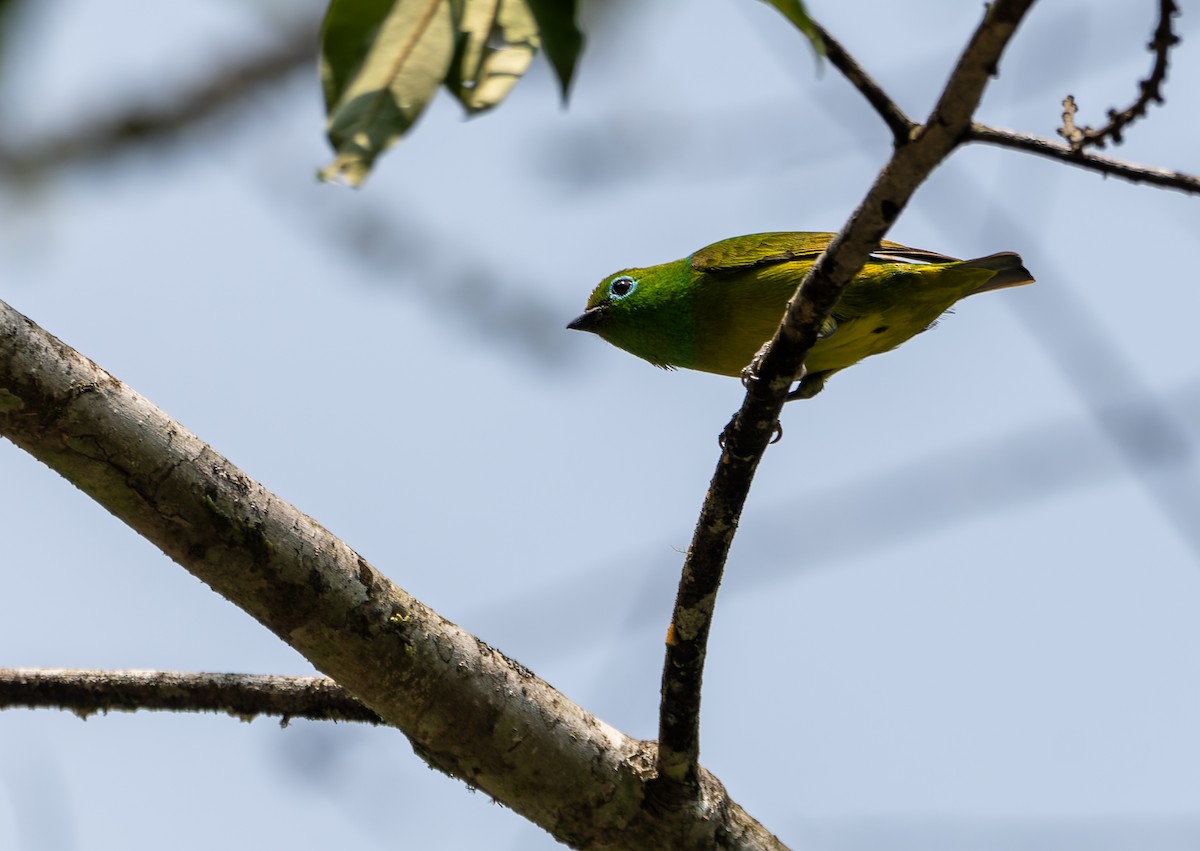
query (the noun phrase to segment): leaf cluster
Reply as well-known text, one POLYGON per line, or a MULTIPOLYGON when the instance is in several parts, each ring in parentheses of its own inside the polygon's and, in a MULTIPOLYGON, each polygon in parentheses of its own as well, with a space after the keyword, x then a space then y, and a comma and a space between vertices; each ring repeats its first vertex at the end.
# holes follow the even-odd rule
MULTIPOLYGON (((577 0, 331 0, 322 30, 321 75, 327 114, 326 132, 336 153, 334 161, 319 173, 323 180, 341 180, 355 187, 362 184, 378 156, 411 129, 442 84, 471 116, 499 106, 528 68, 539 48, 545 51, 566 100, 584 42, 577 20, 577 0)), ((821 41, 800 0, 766 0, 804 32, 821 54, 821 41)))
POLYGON ((362 183, 377 157, 414 125, 440 85, 444 85, 471 116, 499 105, 526 71, 539 48, 546 50, 565 98, 584 42, 575 20, 575 0, 332 0, 322 28, 321 75, 327 114, 327 134, 336 152, 335 160, 319 174, 325 180, 340 179, 356 187, 362 183))

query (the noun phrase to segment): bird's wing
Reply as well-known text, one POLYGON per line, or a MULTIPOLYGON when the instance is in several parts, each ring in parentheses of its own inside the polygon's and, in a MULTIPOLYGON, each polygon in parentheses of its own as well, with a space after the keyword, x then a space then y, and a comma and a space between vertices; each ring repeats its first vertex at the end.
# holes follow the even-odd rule
POLYGON ((713 244, 694 253, 691 258, 692 269, 699 272, 720 272, 805 259, 815 260, 833 238, 831 233, 778 232, 755 234, 731 238, 713 244))
POLYGON ((957 262, 958 258, 922 249, 916 249, 885 240, 881 243, 881 247, 871 254, 871 258, 877 261, 887 262, 930 263, 948 263, 957 262))
MULTIPOLYGON (((696 272, 722 272, 803 260, 814 261, 832 240, 834 234, 819 232, 774 232, 735 237, 718 242, 692 254, 691 265, 696 272)), ((956 258, 884 240, 872 256, 876 261, 891 262, 940 263, 954 262, 956 258)))

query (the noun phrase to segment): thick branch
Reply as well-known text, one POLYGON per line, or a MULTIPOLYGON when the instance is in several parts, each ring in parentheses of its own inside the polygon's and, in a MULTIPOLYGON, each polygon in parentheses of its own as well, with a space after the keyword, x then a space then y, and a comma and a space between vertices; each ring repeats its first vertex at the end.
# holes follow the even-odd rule
POLYGON ((293 718, 328 721, 352 721, 381 724, 383 720, 330 678, 313 677, 119 670, 111 671, 64 669, 0 669, 0 708, 65 708, 84 718, 92 714, 119 711, 158 710, 188 712, 223 712, 247 721, 258 715, 280 716, 284 723, 293 718))
POLYGON ((966 47, 928 121, 899 146, 850 220, 809 272, 791 301, 782 323, 750 379, 742 407, 726 429, 723 451, 709 488, 685 562, 667 643, 660 714, 660 749, 656 795, 670 803, 687 802, 697 794, 700 688, 708 633, 723 569, 758 462, 775 432, 784 399, 823 322, 840 295, 928 175, 965 138, 975 109, 1004 49, 1033 0, 995 0, 966 47))
POLYGON ((49 465, 185 568, 260 621, 387 722, 403 731, 427 763, 484 791, 571 845, 598 849, 727 848, 779 849, 779 842, 730 800, 712 775, 701 774, 702 793, 693 809, 661 812, 650 806, 645 784, 655 758, 652 747, 629 738, 581 709, 525 668, 443 618, 398 587, 313 520, 275 496, 121 382, 0 301, 0 434, 49 465))
POLYGON ((1136 183, 1147 183, 1192 194, 1200 194, 1200 177, 1163 169, 1131 163, 1096 154, 1074 150, 1066 144, 1037 136, 999 129, 980 124, 973 124, 969 131, 967 140, 1016 149, 1136 183))

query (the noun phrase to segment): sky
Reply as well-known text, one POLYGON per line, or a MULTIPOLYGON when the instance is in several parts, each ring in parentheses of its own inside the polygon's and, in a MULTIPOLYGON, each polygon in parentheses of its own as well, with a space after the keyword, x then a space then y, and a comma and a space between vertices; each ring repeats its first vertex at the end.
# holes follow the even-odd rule
MULTIPOLYGON (((888 133, 868 106, 768 5, 746 0, 697 0, 687 6, 649 0, 586 10, 589 39, 567 109, 542 58, 497 111, 468 121, 444 93, 358 191, 316 183, 314 171, 329 162, 315 65, 167 144, 148 144, 20 180, 0 175, 0 297, 163 408, 253 477, 328 527, 398 584, 631 736, 654 737, 663 638, 681 561, 718 452, 716 437, 743 397, 737 380, 656 368, 566 326, 600 278, 618 269, 674 260, 723 237, 769 230, 838 230, 888 157, 888 133)), ((1194 450, 1200 413, 1199 288, 1194 285, 1198 200, 1007 151, 974 147, 957 152, 918 193, 889 238, 961 257, 1018 250, 1038 283, 971 299, 908 345, 835 376, 820 397, 784 409, 784 439, 765 455, 731 554, 710 643, 702 715, 702 759, 742 806, 793 847, 813 849, 1187 849, 1200 843, 1200 482, 1194 450)), ((80 718, 65 712, 0 713, 0 848, 76 851, 276 847, 553 849, 554 839, 486 797, 428 769, 394 729, 157 713, 80 718)), ((23 451, 0 441, 0 665, 311 674, 302 658, 23 451)), ((157 103, 282 36, 314 4, 53 0, 25 13, 0 62, 0 138, 24 146, 140 103, 157 103)), ((1089 124, 1131 99, 1149 68, 1153 5, 1044 0, 1020 29, 977 116, 984 122, 1053 137, 1068 92, 1089 124)), ((900 16, 875 5, 811 1, 810 10, 915 118, 927 114, 982 4, 916 0, 900 16)), ((1111 155, 1200 173, 1192 95, 1200 85, 1195 19, 1185 7, 1165 97, 1111 155)))

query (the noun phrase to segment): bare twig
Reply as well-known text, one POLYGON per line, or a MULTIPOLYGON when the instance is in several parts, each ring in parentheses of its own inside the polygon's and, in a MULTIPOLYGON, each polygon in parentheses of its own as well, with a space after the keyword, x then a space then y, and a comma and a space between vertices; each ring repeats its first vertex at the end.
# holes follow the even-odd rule
MULTIPOLYGON (((1062 125, 1057 131, 1059 136, 1068 140, 1074 150, 1082 150, 1084 142, 1084 132, 1075 124, 1075 117, 1078 111, 1078 107, 1073 95, 1067 94, 1062 103, 1062 125)), ((1096 143, 1097 147, 1103 147, 1102 140, 1096 143)))
POLYGON ((824 28, 813 22, 825 46, 826 54, 830 61, 864 97, 882 118, 892 132, 896 145, 905 143, 917 126, 869 75, 824 28))
MULTIPOLYGON (((1121 132, 1135 119, 1143 115, 1150 100, 1161 102, 1161 84, 1165 80, 1170 47, 1181 40, 1172 30, 1172 17, 1179 13, 1172 0, 1160 0, 1160 16, 1150 48, 1155 54, 1155 65, 1149 77, 1141 82, 1141 97, 1123 112, 1110 111, 1116 122, 1096 130, 1076 128, 1074 123, 1075 105, 1071 95, 1064 101, 1064 130, 1060 129, 1060 135, 1078 139, 1078 143, 1066 144, 1034 135, 973 123, 968 131, 967 140, 1020 150, 1137 183, 1147 183, 1191 194, 1200 194, 1200 177, 1166 169, 1143 165, 1088 152, 1082 149, 1091 143, 1102 148, 1104 140, 1092 138, 1110 136, 1118 143, 1121 139, 1121 132)), ((907 138, 917 127, 895 103, 828 32, 818 26, 818 30, 826 45, 829 59, 874 108, 899 142, 907 138)))
POLYGON ((1087 147, 1104 148, 1109 140, 1118 145, 1123 141, 1123 133, 1134 122, 1145 115, 1150 102, 1160 103, 1164 101, 1161 90, 1168 69, 1170 49, 1181 40, 1172 28, 1173 18, 1180 13, 1174 0, 1159 0, 1159 17, 1151 42, 1146 46, 1154 55, 1154 64, 1150 75, 1139 82, 1139 94, 1131 105, 1122 110, 1112 109, 1108 111, 1108 122, 1099 128, 1079 127, 1076 123, 1077 106, 1073 95, 1067 95, 1063 102, 1063 126, 1056 132, 1068 142, 1072 151, 1081 152, 1087 147))
POLYGON ((187 712, 223 712, 247 721, 258 715, 280 716, 284 724, 292 718, 331 721, 354 721, 382 725, 382 719, 329 678, 120 670, 103 671, 68 669, 0 669, 0 708, 55 708, 69 710, 82 717, 113 711, 159 710, 187 712))
POLYGON ((1138 183, 1147 183, 1191 194, 1200 194, 1200 177, 1170 170, 1137 164, 1083 151, 1075 151, 1065 144, 1033 135, 995 128, 980 124, 973 124, 968 132, 968 140, 1010 148, 1050 158, 1079 167, 1138 183))
POLYGON ((726 429, 723 451, 709 488, 685 562, 668 637, 663 677, 656 797, 669 806, 685 806, 700 793, 698 778, 700 688, 708 633, 725 563, 758 462, 775 432, 784 399, 823 322, 847 284, 859 270, 927 175, 965 138, 975 109, 1004 49, 1034 0, 997 0, 988 7, 983 20, 965 48, 931 116, 895 152, 854 214, 809 272, 789 305, 786 315, 750 380, 742 407, 726 429))

